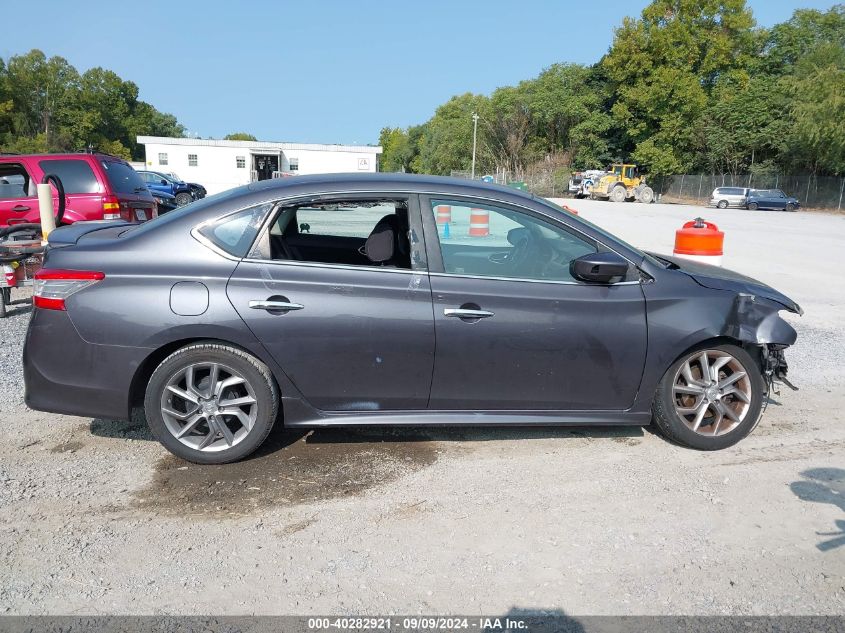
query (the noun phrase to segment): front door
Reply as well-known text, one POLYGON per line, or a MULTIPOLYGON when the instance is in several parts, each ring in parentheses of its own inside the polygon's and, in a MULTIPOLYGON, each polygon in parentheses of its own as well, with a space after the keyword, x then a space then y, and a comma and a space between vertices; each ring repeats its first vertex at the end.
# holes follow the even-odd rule
MULTIPOLYGON (((427 408, 434 357, 434 333, 430 292, 419 228, 409 231, 409 198, 395 196, 383 199, 364 194, 353 198, 323 200, 282 208, 250 258, 240 262, 229 283, 227 292, 233 306, 309 403, 319 409, 329 411, 370 411, 427 408), (389 222, 398 227, 395 252, 367 255, 367 237, 389 222)), ((415 206, 413 216, 419 221, 415 206)))
POLYGON ((431 409, 546 410, 625 410, 633 404, 644 366, 647 340, 644 296, 634 273, 631 281, 610 285, 580 283, 569 274, 569 263, 573 258, 605 248, 588 237, 525 209, 466 199, 422 199, 427 244, 437 249, 428 251, 436 337, 436 357, 430 403, 431 409))

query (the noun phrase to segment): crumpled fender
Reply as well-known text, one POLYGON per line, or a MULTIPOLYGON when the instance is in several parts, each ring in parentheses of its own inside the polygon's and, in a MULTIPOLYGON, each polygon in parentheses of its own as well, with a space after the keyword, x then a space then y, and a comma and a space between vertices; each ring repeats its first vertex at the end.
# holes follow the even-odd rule
POLYGON ((777 313, 784 306, 779 303, 750 294, 741 292, 736 295, 732 308, 726 320, 722 334, 729 337, 745 342, 757 344, 772 344, 788 346, 794 344, 797 338, 797 331, 777 313))

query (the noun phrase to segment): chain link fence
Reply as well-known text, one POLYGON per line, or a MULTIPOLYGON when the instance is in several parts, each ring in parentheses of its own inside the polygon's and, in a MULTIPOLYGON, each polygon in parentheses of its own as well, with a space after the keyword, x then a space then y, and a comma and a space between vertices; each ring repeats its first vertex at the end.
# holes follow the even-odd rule
MULTIPOLYGON (((775 174, 685 174, 647 178, 647 183, 654 189, 658 202, 695 204, 706 205, 709 201, 713 190, 719 187, 738 187, 760 189, 780 189, 789 196, 797 198, 803 207, 808 208, 842 211, 845 191, 845 176, 818 176, 810 174, 775 174)), ((567 175, 560 170, 530 169, 516 175, 502 171, 492 172, 493 182, 524 188, 538 196, 549 197, 564 197, 569 195, 567 175)), ((470 178, 470 172, 455 170, 451 172, 452 177, 470 178)), ((480 179, 484 174, 476 173, 476 179, 480 179)))
POLYGON ((788 195, 799 200, 803 207, 842 211, 845 177, 835 176, 817 176, 810 174, 776 174, 754 174, 735 175, 727 174, 685 174, 649 179, 649 183, 658 195, 658 201, 672 203, 707 204, 714 189, 721 187, 739 187, 759 189, 780 189, 788 195))

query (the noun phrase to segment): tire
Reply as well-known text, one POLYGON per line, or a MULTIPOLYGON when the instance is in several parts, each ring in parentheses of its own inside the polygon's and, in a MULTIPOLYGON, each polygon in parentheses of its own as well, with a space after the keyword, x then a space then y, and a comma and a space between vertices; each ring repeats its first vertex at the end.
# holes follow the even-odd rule
POLYGON ((189 193, 183 192, 175 195, 177 206, 183 206, 193 201, 193 196, 189 193))
POLYGON ((751 202, 747 204, 747 209, 750 210, 757 210, 758 208, 758 204, 754 202, 751 202))
POLYGON ((793 212, 796 211, 796 207, 795 205, 791 203, 787 203, 785 209, 785 210, 789 212, 793 212))
POLYGON ((639 202, 646 204, 651 204, 654 200, 654 193, 651 188, 646 186, 640 191, 639 198, 639 202))
POLYGON ((0 318, 5 318, 7 315, 7 304, 10 303, 10 295, 11 293, 9 288, 0 288, 0 318))
POLYGON ((717 208, 722 209, 726 209, 728 206, 728 202, 725 200, 721 200, 716 204, 717 208))
POLYGON ((624 186, 616 185, 610 192, 609 199, 614 202, 618 203, 625 202, 627 195, 627 191, 624 186))
POLYGON ((658 385, 652 407, 653 423, 662 435, 670 440, 691 448, 708 451, 724 449, 735 444, 752 432, 759 421, 766 391, 765 383, 758 365, 745 350, 734 345, 721 344, 700 346, 684 355, 669 367, 658 385), (698 358, 704 353, 708 354, 710 368, 719 362, 719 358, 730 357, 730 361, 718 370, 721 383, 743 370, 744 375, 721 391, 742 391, 749 402, 744 402, 735 395, 727 395, 716 402, 710 401, 703 388, 701 395, 676 392, 674 389, 701 388, 687 381, 683 373, 684 367, 688 362, 694 378, 700 381, 702 368, 698 358), (734 416, 719 414, 717 410, 719 406, 730 408, 734 416), (698 413, 703 407, 704 413, 700 420, 698 413), (697 420, 700 425, 697 431, 693 430, 697 420), (689 412, 683 416, 679 409, 689 412))
POLYGON ((273 428, 279 409, 279 392, 269 368, 255 357, 240 349, 223 343, 203 342, 183 347, 166 358, 154 371, 147 386, 144 405, 147 422, 155 438, 173 454, 185 460, 200 464, 223 464, 243 459, 259 448, 273 428), (212 368, 217 365, 217 384, 222 386, 215 397, 211 397, 212 368), (226 407, 225 403, 236 399, 245 402, 226 407), (176 394, 169 385, 187 395, 190 399, 176 394), (185 431, 181 439, 176 436, 179 431, 185 431), (189 375, 192 379, 192 388, 188 384, 189 375), (231 414, 237 408, 241 414, 231 414))

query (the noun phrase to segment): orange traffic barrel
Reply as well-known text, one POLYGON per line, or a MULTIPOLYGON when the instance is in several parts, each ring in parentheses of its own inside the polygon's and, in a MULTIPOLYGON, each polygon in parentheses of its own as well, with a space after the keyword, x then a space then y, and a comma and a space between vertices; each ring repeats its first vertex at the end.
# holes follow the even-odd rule
POLYGON ((447 205, 438 205, 436 208, 436 224, 447 224, 451 223, 451 206, 447 205))
POLYGON ((686 222, 680 230, 676 230, 674 252, 676 256, 714 265, 721 265, 722 261, 724 238, 724 232, 720 231, 716 225, 699 217, 692 221, 686 222))
POLYGON ((476 237, 483 237, 489 235, 489 211, 484 209, 476 208, 471 208, 470 219, 469 236, 476 237))

